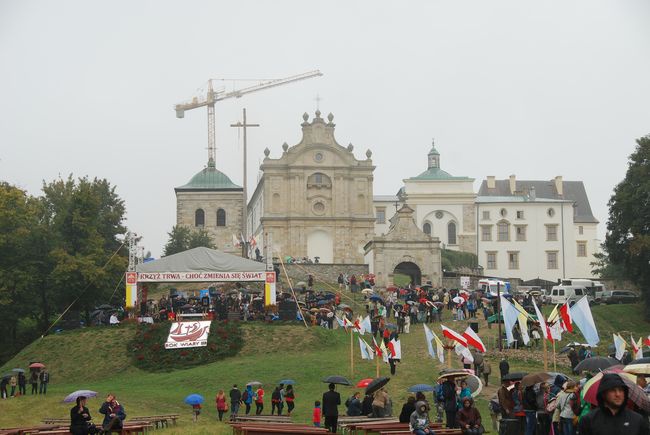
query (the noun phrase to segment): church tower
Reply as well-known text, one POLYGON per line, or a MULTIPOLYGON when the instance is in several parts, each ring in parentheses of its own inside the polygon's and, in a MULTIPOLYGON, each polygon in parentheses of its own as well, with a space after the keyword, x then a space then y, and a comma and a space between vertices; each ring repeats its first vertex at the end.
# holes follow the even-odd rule
POLYGON ((428 169, 436 168, 439 169, 440 167, 440 155, 438 151, 437 151, 435 147, 435 143, 432 139, 432 145, 431 149, 428 154, 428 169))

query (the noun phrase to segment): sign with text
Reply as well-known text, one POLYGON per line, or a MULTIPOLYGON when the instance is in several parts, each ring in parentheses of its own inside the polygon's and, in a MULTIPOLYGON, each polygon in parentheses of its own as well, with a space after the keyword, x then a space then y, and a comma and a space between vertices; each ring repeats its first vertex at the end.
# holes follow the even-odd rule
POLYGON ((172 349, 196 347, 200 347, 207 346, 207 341, 210 329, 211 321, 187 321, 183 322, 176 322, 172 323, 165 347, 167 349, 172 349))
POLYGON ((265 291, 264 296, 265 294, 264 301, 266 306, 276 305, 276 276, 275 272, 266 272, 265 281, 265 291))
POLYGON ((461 276, 460 279, 460 284, 463 289, 467 290, 470 286, 470 277, 466 276, 461 276))
POLYGON ((230 281, 265 281, 265 272, 155 272, 151 273, 147 272, 139 272, 137 278, 138 282, 198 282, 221 281, 227 282, 230 281))

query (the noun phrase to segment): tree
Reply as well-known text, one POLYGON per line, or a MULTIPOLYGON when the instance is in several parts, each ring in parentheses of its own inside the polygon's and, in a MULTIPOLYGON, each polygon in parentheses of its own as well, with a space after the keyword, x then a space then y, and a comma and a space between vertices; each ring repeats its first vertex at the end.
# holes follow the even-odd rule
POLYGON ((637 140, 637 147, 629 158, 629 165, 625 178, 614 188, 614 193, 609 202, 609 217, 607 225, 607 233, 604 245, 610 263, 622 268, 627 278, 636 284, 643 293, 646 307, 645 314, 650 320, 650 134, 637 140))
POLYGON ((169 239, 165 246, 163 255, 166 256, 174 254, 198 247, 206 247, 214 250, 217 247, 213 244, 210 234, 203 228, 201 228, 194 230, 186 226, 176 225, 172 227, 172 231, 168 233, 169 239))

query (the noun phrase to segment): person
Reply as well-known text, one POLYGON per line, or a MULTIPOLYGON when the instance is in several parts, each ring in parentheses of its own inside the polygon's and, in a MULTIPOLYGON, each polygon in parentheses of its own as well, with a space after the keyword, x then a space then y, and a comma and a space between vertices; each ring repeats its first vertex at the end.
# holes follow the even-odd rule
POLYGON ((50 380, 50 376, 48 371, 44 369, 40 374, 39 376, 40 384, 39 394, 41 394, 46 395, 47 391, 47 387, 50 380))
POLYGON ((442 387, 443 381, 439 379, 434 388, 433 397, 436 409, 436 423, 443 423, 444 407, 444 396, 442 387))
POLYGON ((295 406, 294 402, 295 398, 295 394, 293 389, 293 385, 289 385, 286 387, 285 400, 287 404, 287 413, 290 417, 292 410, 293 410, 295 406))
POLYGON ((17 380, 16 376, 11 376, 10 379, 10 383, 11 391, 10 396, 12 397, 16 396, 15 395, 17 384, 17 380))
POLYGON ((32 371, 30 377, 30 382, 32 387, 31 391, 31 395, 38 394, 38 383, 39 375, 37 371, 32 371))
POLYGON ((240 406, 242 399, 242 395, 241 391, 237 388, 237 384, 234 384, 232 389, 230 390, 229 395, 231 403, 231 413, 230 420, 235 420, 236 416, 237 417, 240 406))
POLYGON ((223 417, 224 413, 228 410, 228 407, 226 398, 225 394, 223 390, 219 390, 215 398, 216 406, 216 407, 218 414, 219 421, 223 421, 223 417))
POLYGON ((416 410, 416 402, 415 397, 409 396, 407 400, 404 404, 402 408, 401 412, 399 416, 399 423, 409 423, 411 416, 416 410))
POLYGON ((442 385, 443 394, 444 400, 444 406, 446 417, 446 427, 451 429, 456 428, 456 420, 457 404, 456 385, 452 378, 447 378, 442 385))
POLYGON ((430 422, 428 414, 428 408, 425 402, 416 402, 416 410, 411 414, 409 424, 410 429, 414 435, 433 435, 434 433, 430 428, 430 422))
POLYGON ((471 396, 462 398, 462 407, 457 414, 457 421, 464 435, 479 435, 483 434, 484 430, 481 424, 481 416, 479 411, 474 407, 474 403, 471 396))
POLYGON ((325 418, 325 427, 332 433, 336 433, 338 422, 338 407, 341 403, 340 394, 335 391, 335 384, 331 383, 330 382, 328 391, 323 394, 322 401, 322 412, 325 418))
POLYGON ((366 394, 362 402, 361 413, 361 415, 368 416, 372 415, 372 403, 373 399, 371 395, 366 394))
POLYGON ((280 387, 275 387, 274 392, 273 390, 271 398, 272 402, 272 408, 271 415, 273 415, 277 408, 277 415, 280 415, 281 409, 279 405, 281 401, 281 398, 280 387))
POLYGON ((321 423, 321 402, 317 400, 316 400, 314 404, 314 406, 312 416, 312 421, 314 426, 316 427, 320 427, 321 423))
POLYGON ((388 395, 385 390, 382 388, 377 391, 373 394, 372 410, 372 414, 374 418, 380 418, 386 416, 385 409, 388 402, 388 395))
POLYGON ((577 415, 574 411, 577 398, 575 391, 576 383, 572 381, 568 381, 563 391, 560 392, 557 397, 557 409, 559 409, 560 420, 560 424, 562 435, 574 435, 575 431, 573 423, 573 418, 577 415))
POLYGON ((113 313, 112 313, 109 319, 109 323, 112 327, 113 326, 119 325, 120 321, 119 321, 117 316, 115 312, 113 313))
POLYGON ((245 415, 249 415, 251 407, 253 401, 254 395, 252 388, 252 385, 247 385, 245 390, 242 395, 242 400, 245 406, 245 415))
POLYGON ((4 376, 0 382, 0 397, 3 399, 7 399, 8 396, 7 391, 7 386, 9 382, 9 378, 4 376))
POLYGON ((26 395, 26 378, 24 373, 20 372, 18 375, 18 384, 19 394, 22 395, 26 395))
POLYGON ((344 287, 344 278, 342 273, 340 273, 337 279, 337 284, 338 282, 339 289, 343 289, 344 287))
POLYGON ((546 434, 550 433, 551 423, 551 417, 546 409, 550 392, 550 387, 548 383, 542 382, 539 386, 539 390, 536 397, 537 416, 539 431, 542 434, 546 434))
POLYGON ((509 364, 507 361, 506 357, 504 356, 500 362, 499 367, 501 378, 505 378, 504 377, 509 374, 509 364))
POLYGON ((510 386, 510 381, 505 380, 502 381, 502 385, 497 392, 498 402, 501 409, 501 414, 503 419, 513 418, 513 414, 514 404, 512 397, 510 386))
POLYGON ((574 347, 571 347, 567 355, 568 359, 569 359, 572 371, 573 372, 575 373, 575 368, 578 364, 580 362, 578 354, 574 347))
POLYGON ((534 386, 530 385, 525 387, 523 394, 523 407, 525 414, 526 418, 525 435, 535 435, 536 428, 537 422, 537 394, 535 393, 534 386))
POLYGON ((518 381, 514 383, 514 387, 511 392, 511 396, 514 404, 513 411, 513 415, 518 421, 518 425, 519 429, 518 433, 524 433, 525 429, 526 419, 526 414, 524 410, 523 403, 523 394, 521 382, 518 381))
POLYGON ((360 392, 355 392, 346 402, 345 404, 347 408, 346 413, 349 416, 360 416, 362 413, 362 405, 360 399, 360 392))
POLYGON ((201 405, 198 403, 196 403, 192 405, 193 422, 197 423, 196 422, 198 421, 198 417, 200 414, 201 409, 201 405))
POLYGON ((278 415, 281 415, 282 412, 284 407, 285 398, 286 392, 285 388, 283 384, 280 384, 279 387, 280 396, 280 400, 278 404, 278 415))
POLYGON ((262 412, 264 407, 264 394, 265 394, 264 390, 260 384, 260 386, 256 392, 255 397, 256 411, 256 415, 261 415, 262 412))
POLYGON ((116 399, 115 394, 109 393, 99 410, 99 413, 104 414, 104 417, 102 425, 104 432, 108 432, 112 430, 122 429, 123 423, 126 417, 126 414, 124 408, 116 399))
POLYGON ((462 387, 461 388, 459 396, 460 401, 462 402, 463 398, 467 397, 471 397, 471 392, 466 381, 462 379, 460 387, 462 387))
POLYGON ((484 359, 483 363, 481 365, 481 370, 483 375, 484 381, 485 386, 488 386, 489 375, 491 374, 491 366, 488 361, 484 359))
POLYGON ((650 432, 648 421, 639 414, 627 408, 629 389, 618 374, 608 373, 603 376, 597 391, 597 396, 598 407, 590 412, 579 421, 579 435, 603 435, 607 434, 646 435, 650 432))
POLYGON ((69 430, 74 435, 82 435, 93 434, 98 432, 94 424, 90 423, 92 418, 88 409, 86 406, 87 398, 84 396, 79 396, 76 400, 76 404, 70 411, 70 419, 71 421, 69 430))

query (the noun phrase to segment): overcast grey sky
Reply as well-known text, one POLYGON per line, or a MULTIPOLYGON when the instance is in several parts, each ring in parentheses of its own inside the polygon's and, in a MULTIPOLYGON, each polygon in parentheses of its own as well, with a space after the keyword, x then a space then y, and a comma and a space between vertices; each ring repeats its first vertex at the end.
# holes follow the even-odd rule
POLYGON ((191 97, 209 78, 283 77, 319 68, 325 76, 217 104, 217 166, 238 183, 242 181, 240 137, 229 125, 238 120, 244 106, 250 121, 262 124, 249 133, 249 181, 252 192, 265 146, 277 158, 284 140, 293 146, 299 139, 302 112, 314 113, 318 93, 322 113, 334 113, 338 140, 343 145, 353 142, 358 159, 370 147, 376 165, 374 194, 395 194, 404 179, 426 169, 426 154, 434 136, 444 169, 453 174, 475 177, 477 186, 488 174, 503 178, 515 173, 518 179, 549 179, 562 174, 565 180, 584 180, 603 237, 611 189, 625 176, 627 159, 638 137, 650 133, 650 4, 647 0, 523 1, 256 1, 58 1, 0 0, 0 178, 39 195, 42 181, 72 174, 107 177, 127 203, 128 227, 144 236, 145 247, 158 257, 175 220, 175 187, 186 183, 207 162, 207 126, 205 109, 190 111, 183 120, 176 119, 172 105, 191 97))

